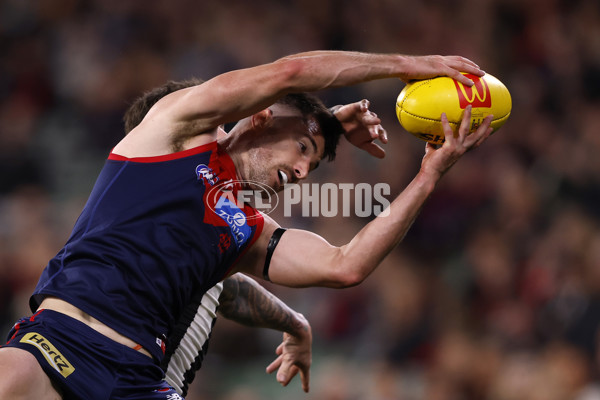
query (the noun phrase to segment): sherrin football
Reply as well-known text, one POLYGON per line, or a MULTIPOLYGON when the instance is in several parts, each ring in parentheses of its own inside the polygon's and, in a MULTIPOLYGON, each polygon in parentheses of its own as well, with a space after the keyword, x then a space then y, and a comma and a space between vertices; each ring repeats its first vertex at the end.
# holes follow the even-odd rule
POLYGON ((475 82, 471 88, 449 77, 439 77, 411 82, 405 86, 397 98, 396 107, 397 118, 404 129, 410 133, 421 139, 434 144, 441 144, 445 141, 441 120, 441 114, 445 112, 452 129, 456 132, 461 122, 464 110, 468 105, 472 105, 471 125, 470 131, 475 131, 487 115, 494 114, 491 124, 495 132, 505 123, 510 115, 512 104, 510 93, 504 84, 492 75, 486 74, 482 77, 470 74, 463 74, 475 82))

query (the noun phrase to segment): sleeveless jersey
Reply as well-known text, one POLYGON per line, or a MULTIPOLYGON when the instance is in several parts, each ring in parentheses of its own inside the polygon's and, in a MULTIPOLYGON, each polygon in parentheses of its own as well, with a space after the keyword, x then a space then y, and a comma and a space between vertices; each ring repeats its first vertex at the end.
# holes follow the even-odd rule
POLYGON ((163 156, 135 158, 130 159, 111 153, 66 244, 45 268, 29 303, 33 312, 45 296, 55 296, 70 303, 143 346, 160 362, 165 351, 166 340, 187 306, 224 278, 237 260, 257 239, 262 229, 263 219, 260 213, 247 204, 239 204, 236 200, 240 188, 236 181, 235 167, 230 157, 214 143, 163 156))

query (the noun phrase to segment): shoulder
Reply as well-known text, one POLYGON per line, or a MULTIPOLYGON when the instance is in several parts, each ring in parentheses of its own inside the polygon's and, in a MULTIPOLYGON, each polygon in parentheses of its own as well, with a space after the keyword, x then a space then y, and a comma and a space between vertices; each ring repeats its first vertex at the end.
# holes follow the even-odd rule
POLYGON ((200 146, 216 140, 219 133, 219 126, 210 116, 209 112, 203 112, 204 107, 198 104, 194 97, 190 97, 190 92, 199 91, 203 85, 198 85, 175 91, 159 99, 147 112, 144 117, 113 149, 113 153, 126 157, 148 157, 168 154, 200 146), (195 114, 189 111, 194 108, 195 114))
POLYGON ((112 153, 128 158, 161 156, 193 148, 211 143, 217 140, 219 129, 217 128, 207 132, 197 132, 193 120, 187 123, 173 124, 157 119, 151 118, 143 121, 117 144, 112 150, 112 153))

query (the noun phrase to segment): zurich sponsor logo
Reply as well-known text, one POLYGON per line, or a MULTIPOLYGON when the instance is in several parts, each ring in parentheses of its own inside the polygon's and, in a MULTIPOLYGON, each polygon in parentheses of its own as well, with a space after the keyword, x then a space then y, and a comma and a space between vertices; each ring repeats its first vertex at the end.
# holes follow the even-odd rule
POLYGON ((214 186, 216 182, 220 181, 219 180, 218 176, 216 176, 211 168, 204 164, 199 164, 196 168, 196 174, 198 179, 204 181, 202 182, 207 182, 212 186, 214 186))
POLYGON ((251 232, 251 228, 247 223, 247 219, 244 212, 226 196, 221 196, 215 207, 215 211, 229 226, 235 239, 235 242, 238 248, 242 246, 250 238, 251 232))

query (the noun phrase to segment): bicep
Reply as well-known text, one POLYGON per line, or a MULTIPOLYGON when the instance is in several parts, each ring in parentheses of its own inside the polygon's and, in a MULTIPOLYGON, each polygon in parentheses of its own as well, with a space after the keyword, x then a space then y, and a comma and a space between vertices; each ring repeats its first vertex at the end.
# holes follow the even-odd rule
MULTIPOLYGON (((309 231, 294 229, 288 229, 283 234, 272 252, 268 267, 268 275, 271 282, 285 286, 292 287, 324 286, 331 287, 341 287, 349 285, 344 275, 343 249, 332 245, 320 236, 309 231)), ((261 235, 239 265, 239 270, 259 278, 263 278, 268 245, 273 232, 280 226, 270 217, 265 216, 264 225, 261 235)))
POLYGON ((332 287, 345 286, 340 280, 341 258, 341 250, 327 242, 324 238, 314 233, 305 230, 289 229, 282 236, 272 255, 269 271, 269 276, 272 282, 293 287, 322 286, 332 287))
MULTIPOLYGON (((360 260, 349 256, 346 245, 339 247, 332 245, 322 237, 309 231, 296 229, 286 229, 273 251, 268 266, 268 272, 269 280, 273 283, 290 287, 308 287, 319 286, 337 288, 349 287, 357 284, 365 278, 360 274, 360 260)), ((262 279, 263 275, 269 242, 276 229, 280 227, 278 223, 267 215, 265 215, 263 228, 260 236, 246 254, 238 263, 236 270, 262 279)))

